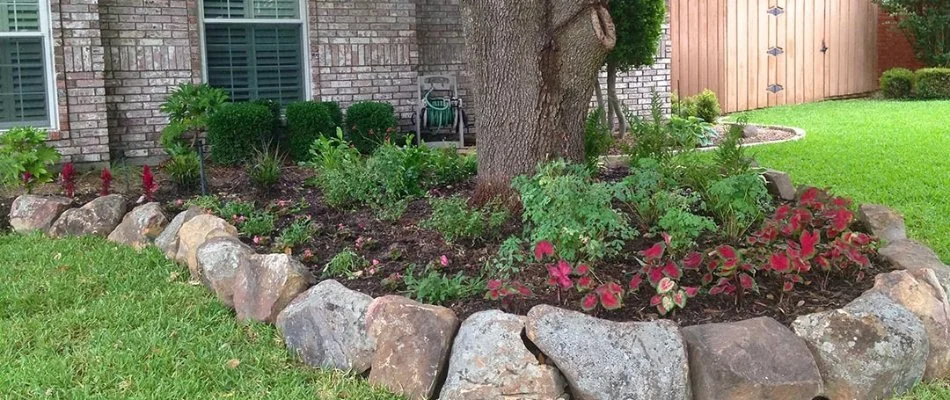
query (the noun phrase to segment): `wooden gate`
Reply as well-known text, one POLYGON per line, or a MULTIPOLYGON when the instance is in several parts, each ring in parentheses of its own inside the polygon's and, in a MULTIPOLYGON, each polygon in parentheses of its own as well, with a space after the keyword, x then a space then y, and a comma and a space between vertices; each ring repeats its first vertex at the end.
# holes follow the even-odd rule
POLYGON ((707 88, 716 92, 726 113, 785 104, 795 104, 870 92, 876 89, 877 7, 868 0, 671 0, 670 11, 673 54, 672 61, 673 90, 682 95, 693 95, 707 88))

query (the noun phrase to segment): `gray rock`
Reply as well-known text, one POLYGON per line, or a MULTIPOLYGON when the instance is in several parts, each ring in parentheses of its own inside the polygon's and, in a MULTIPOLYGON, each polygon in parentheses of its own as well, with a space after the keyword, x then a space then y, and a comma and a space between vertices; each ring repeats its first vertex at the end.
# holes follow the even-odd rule
POLYGON ((546 355, 551 359, 566 378, 575 396, 580 400, 608 399, 691 399, 686 344, 676 325, 669 321, 617 323, 599 319, 577 312, 565 310, 545 305, 540 305, 531 309, 527 317, 526 329, 527 337, 546 355))
POLYGON ((49 232, 52 237, 61 237, 69 235, 95 235, 104 237, 111 233, 122 220, 128 209, 127 201, 122 195, 114 194, 95 199, 79 208, 67 210, 54 222, 49 232))
POLYGON ((200 281, 207 287, 214 292, 219 300, 232 309, 234 305, 233 296, 238 272, 249 265, 251 258, 255 253, 253 249, 242 243, 239 239, 229 236, 224 236, 211 239, 199 246, 196 255, 200 281))
POLYGON ((746 138, 750 138, 754 137, 758 135, 761 129, 757 126, 753 125, 745 125, 742 127, 743 137, 746 138))
POLYGON ((187 210, 179 213, 172 220, 165 228, 159 236, 155 239, 154 244, 164 253, 167 258, 172 259, 176 257, 178 250, 178 234, 180 229, 184 223, 199 215, 204 214, 203 210, 197 207, 192 207, 187 210))
POLYGON ((72 205, 72 200, 64 197, 49 196, 23 195, 16 198, 12 203, 9 218, 10 225, 14 231, 21 234, 36 231, 47 233, 55 220, 72 205))
POLYGON ((234 237, 238 237, 238 232, 236 228, 222 219, 209 214, 201 214, 189 220, 182 225, 178 232, 178 247, 175 260, 188 266, 193 280, 200 279, 197 267, 197 261, 196 257, 197 249, 204 243, 212 238, 229 236, 234 237))
POLYGON ((554 366, 542 364, 527 348, 521 336, 525 326, 525 317, 509 314, 496 310, 475 313, 463 322, 453 344, 446 382, 441 392, 441 399, 475 400, 490 399, 527 399, 546 400, 567 398, 566 383, 563 377, 554 366))
POLYGON ((950 267, 943 263, 936 253, 929 248, 912 240, 906 239, 888 243, 877 252, 897 269, 904 269, 909 271, 913 274, 922 269, 928 269, 932 270, 944 288, 950 287, 950 267))
POLYGON ((459 326, 458 318, 449 308, 422 304, 400 296, 385 296, 376 299, 370 304, 367 314, 367 329, 376 346, 369 376, 369 383, 383 387, 414 400, 434 398, 437 394, 440 382, 450 354, 452 341, 459 326))
POLYGON ((312 277, 304 265, 285 254, 268 254, 266 255, 253 255, 246 268, 241 268, 236 278, 233 298, 235 311, 239 320, 246 321, 251 320, 270 323, 274 322, 281 311, 298 295, 311 286, 312 277))
POLYGON ((790 176, 784 172, 773 170, 766 170, 763 176, 766 180, 767 188, 770 194, 777 198, 787 201, 793 201, 796 197, 796 187, 794 186, 790 176))
POLYGON ((924 374, 924 379, 928 381, 950 377, 950 309, 944 288, 937 282, 936 277, 931 270, 918 270, 921 276, 920 280, 908 271, 897 271, 876 276, 873 291, 882 293, 911 312, 921 321, 929 339, 930 349, 924 374))
POLYGON ((797 317, 792 326, 793 330, 804 339, 815 358, 824 381, 825 392, 824 396, 830 399, 884 399, 905 392, 914 386, 923 376, 929 351, 929 342, 924 326, 915 315, 883 294, 869 291, 841 309, 797 317))
POLYGON ((168 221, 158 202, 152 202, 136 207, 124 217, 121 223, 108 235, 108 240, 119 243, 128 245, 140 249, 152 243, 153 240, 161 234, 168 221))
POLYGON ((783 325, 771 318, 763 317, 732 323, 717 323, 686 327, 681 330, 688 345, 690 372, 694 400, 757 400, 812 399, 822 394, 822 379, 814 359, 804 341, 783 325))
POLYGON ((334 280, 326 280, 307 290, 290 303, 277 317, 276 324, 279 328, 289 349, 308 365, 315 367, 344 370, 362 374, 370 368, 375 346, 366 329, 366 313, 373 298, 365 294, 351 290, 334 280))
POLYGON ((891 242, 907 239, 905 225, 902 216, 889 208, 885 206, 872 204, 863 204, 858 207, 857 219, 870 229, 871 234, 879 239, 891 242))

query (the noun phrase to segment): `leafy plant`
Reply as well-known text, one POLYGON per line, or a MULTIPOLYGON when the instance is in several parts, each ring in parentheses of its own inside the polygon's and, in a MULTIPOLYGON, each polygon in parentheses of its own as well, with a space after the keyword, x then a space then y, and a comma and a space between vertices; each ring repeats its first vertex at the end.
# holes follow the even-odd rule
POLYGON ((531 289, 522 282, 509 280, 497 279, 487 281, 485 299, 495 301, 501 301, 504 306, 508 306, 517 298, 529 298, 533 296, 531 289))
POLYGON ((654 159, 645 158, 637 160, 635 165, 631 167, 630 172, 620 184, 616 185, 616 198, 627 205, 638 217, 643 229, 648 229, 656 223, 660 216, 660 210, 656 203, 656 194, 666 189, 672 184, 661 171, 659 162, 654 159))
POLYGON ((220 217, 234 222, 251 215, 256 211, 256 207, 254 203, 240 200, 232 200, 224 203, 215 209, 210 209, 220 217))
POLYGON ((156 193, 158 189, 158 185, 155 181, 154 177, 149 166, 143 166, 142 179, 142 184, 143 196, 145 200, 149 202, 154 201, 156 193))
POLYGON ((586 311, 592 311, 599 306, 607 310, 615 310, 621 308, 624 292, 622 286, 614 282, 597 283, 592 275, 591 269, 586 264, 578 264, 574 267, 564 259, 558 259, 555 253, 555 247, 551 242, 542 240, 535 245, 535 259, 540 262, 550 258, 558 261, 547 265, 549 277, 546 283, 558 290, 559 299, 562 290, 575 288, 582 293, 588 293, 581 299, 581 307, 586 311))
POLYGON ((522 271, 524 263, 528 260, 524 248, 526 243, 517 236, 512 236, 503 241, 496 255, 492 257, 486 262, 485 269, 487 275, 505 280, 522 271))
POLYGON ((692 97, 680 97, 677 93, 673 93, 671 99, 671 113, 682 118, 687 118, 691 116, 696 116, 696 110, 695 99, 692 97))
POLYGON ((60 160, 60 154, 56 149, 46 144, 47 132, 31 127, 15 127, 0 135, 0 185, 14 187, 24 186, 29 193, 37 185, 51 182, 55 175, 48 169, 60 160))
POLYGON ((703 92, 694 97, 695 116, 710 124, 715 124, 717 121, 721 114, 721 108, 716 93, 708 89, 704 89, 703 92))
POLYGON ((916 71, 915 76, 915 88, 916 94, 919 98, 928 99, 950 99, 950 68, 927 68, 916 71))
POLYGON ((274 127, 274 117, 270 109, 265 105, 254 103, 229 103, 212 115, 208 122, 208 140, 211 147, 211 157, 215 162, 226 165, 238 164, 251 157, 254 149, 270 141, 274 127))
MULTIPOLYGON (((344 126, 344 115, 342 111, 341 107, 338 102, 332 101, 324 101, 320 103, 325 107, 329 114, 334 125, 334 128, 344 126)), ((327 134, 331 134, 332 130, 324 133, 327 134)))
POLYGON ((734 240, 738 240, 755 224, 761 221, 767 212, 770 198, 763 178, 758 173, 748 172, 742 174, 729 176, 712 183, 704 195, 706 203, 718 222, 725 237, 734 240))
POLYGON ((918 58, 923 61, 926 65, 934 67, 950 67, 950 13, 950 3, 945 1, 923 0, 874 0, 877 4, 881 5, 884 11, 896 17, 898 27, 906 33, 912 44, 918 58))
POLYGON ((630 116, 630 131, 633 141, 632 147, 627 148, 626 152, 632 162, 646 158, 663 162, 671 158, 675 150, 675 146, 664 122, 664 114, 662 101, 658 93, 654 92, 651 98, 651 114, 649 118, 644 118, 637 116, 630 116))
POLYGON ((913 97, 915 82, 915 76, 913 71, 905 68, 893 68, 884 72, 880 78, 880 86, 881 92, 885 98, 896 99, 908 99, 913 97))
POLYGON ((423 303, 430 304, 442 305, 450 301, 457 300, 473 296, 485 287, 484 281, 480 279, 466 276, 461 272, 452 277, 446 276, 439 271, 431 262, 426 268, 424 273, 418 278, 415 274, 415 265, 408 266, 404 278, 407 296, 423 303))
POLYGON ((75 192, 76 174, 74 166, 72 163, 66 163, 63 167, 60 173, 60 178, 59 180, 65 196, 71 198, 75 196, 75 192))
POLYGON ((248 176, 253 183, 259 187, 266 189, 270 188, 279 182, 283 169, 283 165, 285 161, 285 157, 280 154, 278 148, 272 151, 267 150, 266 146, 262 149, 255 149, 251 162, 247 169, 248 176))
POLYGON ((639 290, 645 280, 655 289, 655 293, 650 302, 651 306, 655 306, 660 314, 664 315, 678 308, 685 308, 687 299, 697 295, 699 287, 681 287, 679 283, 683 276, 685 271, 699 269, 702 259, 700 254, 693 252, 680 261, 673 260, 666 250, 670 243, 670 235, 663 234, 664 241, 656 243, 648 249, 638 252, 642 258, 640 271, 634 275, 629 284, 629 289, 634 292, 639 290))
POLYGON ((718 164, 722 175, 727 176, 742 174, 746 173, 751 169, 752 163, 752 158, 747 156, 742 145, 743 132, 746 125, 745 119, 740 119, 738 123, 731 125, 727 131, 724 139, 719 145, 715 153, 718 164))
POLYGON ((676 115, 672 115, 668 125, 669 132, 675 143, 684 148, 693 148, 697 146, 710 146, 714 144, 714 139, 719 136, 712 124, 708 123, 697 117, 693 117, 683 118, 676 115))
POLYGON ((112 179, 112 175, 109 168, 104 168, 100 175, 101 186, 100 184, 100 196, 105 196, 110 194, 111 185, 112 179))
POLYGON ((318 227, 311 221, 310 216, 298 218, 290 225, 284 228, 276 240, 277 248, 291 249, 299 245, 306 243, 311 237, 317 233, 318 227))
POLYGON ((373 182, 365 178, 368 172, 364 160, 360 155, 359 151, 352 147, 344 140, 342 131, 338 128, 336 138, 322 137, 315 140, 311 148, 312 160, 311 164, 318 173, 312 181, 320 188, 325 200, 329 206, 339 208, 368 202, 371 195, 375 189, 373 182))
POLYGON ((248 238, 261 237, 267 237, 275 230, 276 216, 270 212, 256 211, 247 216, 238 227, 240 234, 248 238))
POLYGON ((504 208, 496 204, 491 204, 482 209, 469 209, 467 199, 457 196, 447 198, 433 198, 429 200, 432 211, 431 217, 421 224, 422 228, 438 230, 447 242, 454 242, 459 239, 476 240, 493 234, 508 218, 509 214, 504 208))
POLYGON ((512 185, 520 194, 524 212, 525 230, 532 242, 552 239, 562 258, 569 261, 594 261, 619 253, 624 240, 634 237, 636 231, 631 228, 625 216, 611 206, 616 188, 607 184, 593 182, 584 166, 569 165, 563 161, 555 161, 541 166, 534 177, 520 176, 514 179, 512 185))
POLYGON ((675 192, 659 192, 653 196, 661 215, 657 223, 656 230, 667 233, 671 238, 667 248, 672 255, 680 255, 696 245, 696 240, 705 232, 714 232, 717 226, 712 219, 693 213, 692 208, 700 206, 701 200, 696 194, 686 195, 675 192))
POLYGON ((162 132, 160 143, 170 155, 182 154, 193 149, 199 133, 208 129, 209 119, 223 106, 229 101, 227 93, 223 90, 204 84, 183 83, 173 90, 159 107, 160 111, 168 115, 170 123, 162 132), (190 135, 191 144, 186 141, 190 135))
POLYGON ((605 123, 604 108, 597 108, 589 114, 586 121, 584 141, 585 149, 585 161, 588 167, 592 169, 597 167, 600 157, 608 152, 613 143, 610 127, 605 123))
POLYGON ((199 182, 200 176, 200 162, 199 155, 195 152, 189 151, 179 154, 173 154, 170 158, 162 167, 163 170, 172 182, 181 190, 193 187, 199 182))
POLYGON ((371 264, 366 259, 358 254, 352 248, 345 248, 334 256, 325 266, 322 273, 323 277, 341 277, 352 278, 355 272, 363 269, 371 264))
POLYGON ((289 103, 286 113, 288 130, 286 142, 291 158, 298 161, 305 161, 309 154, 310 147, 318 137, 332 135, 340 125, 335 122, 328 109, 326 103, 311 101, 289 103))
POLYGON ((396 131, 398 121, 396 117, 394 108, 391 104, 380 102, 365 101, 351 105, 347 110, 345 118, 346 138, 351 143, 363 154, 371 154, 381 144, 387 141, 396 131))

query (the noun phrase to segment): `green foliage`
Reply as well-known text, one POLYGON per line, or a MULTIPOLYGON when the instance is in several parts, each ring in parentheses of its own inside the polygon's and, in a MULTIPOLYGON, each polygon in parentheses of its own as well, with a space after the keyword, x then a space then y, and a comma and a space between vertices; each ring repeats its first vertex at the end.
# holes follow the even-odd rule
POLYGON ((312 160, 311 164, 317 171, 317 175, 313 178, 313 183, 320 188, 324 199, 329 206, 336 208, 341 208, 367 202, 371 193, 376 189, 373 182, 365 178, 366 170, 365 160, 360 156, 359 151, 352 147, 343 138, 342 132, 338 129, 337 138, 324 137, 318 138, 311 147, 312 160))
POLYGON ((438 305, 443 305, 450 301, 462 299, 478 294, 484 289, 484 283, 481 279, 468 277, 460 272, 453 277, 444 276, 433 264, 429 264, 424 274, 419 277, 415 276, 414 266, 408 266, 404 280, 408 296, 422 303, 438 305))
MULTIPOLYGON (((344 115, 342 111, 341 107, 338 102, 332 101, 324 101, 320 104, 324 105, 330 116, 332 121, 333 121, 334 127, 343 127, 344 121, 344 115)), ((332 133, 332 130, 324 133, 327 134, 332 133)))
POLYGON ((398 122, 393 106, 389 103, 365 101, 351 105, 347 110, 345 118, 346 138, 351 143, 363 154, 370 154, 396 132, 398 122))
POLYGON ((25 186, 29 193, 35 185, 51 182, 55 175, 48 168, 60 160, 60 154, 56 149, 46 144, 47 135, 45 131, 30 127, 16 127, 0 135, 0 185, 14 187, 25 186))
POLYGON ((874 0, 881 5, 884 11, 896 17, 898 26, 908 35, 918 58, 927 65, 933 67, 950 67, 950 2, 942 0, 874 0))
POLYGON ((172 156, 192 151, 193 142, 200 133, 208 129, 210 118, 228 102, 228 96, 225 91, 205 84, 184 83, 175 88, 166 98, 159 108, 164 113, 168 115, 170 123, 162 132, 159 141, 167 153, 172 156), (189 137, 192 142, 188 142, 189 137))
POLYGON ((733 241, 739 240, 752 226, 761 221, 769 210, 771 198, 768 194, 764 179, 758 173, 748 172, 740 174, 728 176, 712 183, 704 194, 704 199, 720 226, 723 236, 733 241))
POLYGON ((539 166, 539 171, 534 177, 520 176, 514 179, 512 185, 520 194, 524 212, 525 228, 532 242, 551 241, 563 259, 570 261, 595 261, 618 253, 622 247, 624 240, 633 237, 636 232, 629 225, 624 215, 611 207, 616 188, 605 183, 595 183, 584 166, 569 165, 563 161, 556 161, 539 166))
POLYGON ((251 182, 263 189, 268 189, 279 182, 283 170, 283 166, 285 158, 277 149, 267 150, 266 146, 262 149, 255 149, 250 163, 247 168, 247 172, 251 182))
POLYGON ((172 122, 163 129, 159 138, 159 142, 162 146, 167 154, 171 156, 179 155, 192 152, 194 151, 185 139, 185 135, 190 132, 189 128, 184 124, 180 122, 172 122))
POLYGON ((190 151, 171 155, 170 159, 162 166, 164 172, 179 189, 186 189, 192 187, 198 183, 200 178, 200 162, 198 153, 190 151))
POLYGON ((369 266, 369 262, 363 257, 350 248, 345 248, 335 255, 324 267, 322 274, 324 278, 339 277, 352 278, 354 273, 369 266))
POLYGON ((206 210, 214 212, 219 209, 220 205, 221 205, 220 200, 217 196, 211 195, 203 195, 192 198, 185 202, 185 207, 197 207, 206 210))
POLYGON ((485 269, 486 275, 502 279, 508 279, 522 271, 522 267, 528 259, 525 252, 525 243, 519 236, 511 236, 504 241, 500 246, 496 255, 491 258, 486 262, 485 269))
POLYGON ((240 234, 248 238, 261 237, 268 237, 275 229, 276 219, 276 215, 272 213, 264 211, 255 211, 246 217, 238 226, 240 234))
POLYGON ((681 97, 674 92, 671 97, 671 110, 672 114, 685 118, 692 116, 696 116, 696 106, 694 97, 681 97))
POLYGON ((598 108, 589 114, 586 121, 584 141, 585 149, 585 162, 589 168, 596 168, 601 156, 606 154, 613 143, 613 137, 609 128, 604 121, 604 112, 603 108, 598 108))
POLYGON ((913 97, 915 82, 915 78, 914 74, 911 70, 904 68, 893 68, 884 72, 880 79, 880 86, 881 92, 885 98, 894 99, 908 99, 913 97))
POLYGON ((627 205, 636 214, 645 229, 655 225, 660 215, 660 210, 655 203, 655 194, 665 190, 670 184, 660 169, 660 164, 656 160, 645 158, 637 161, 636 165, 632 167, 629 174, 616 188, 616 198, 627 205))
POLYGON ((609 2, 609 11, 615 25, 617 39, 615 49, 607 56, 607 64, 616 66, 619 71, 624 71, 646 65, 653 64, 662 33, 662 27, 666 18, 666 2, 662 0, 614 0, 609 2))
POLYGON ((234 201, 229 201, 218 207, 210 210, 222 218, 230 220, 234 220, 242 217, 246 217, 256 212, 256 208, 255 203, 238 200, 232 200, 234 201))
POLYGON ((950 68, 926 68, 915 71, 915 89, 917 97, 925 99, 950 99, 950 68))
POLYGON ((211 157, 215 162, 226 165, 238 164, 250 158, 255 148, 263 145, 272 140, 272 132, 274 128, 274 118, 271 110, 263 104, 251 103, 229 103, 216 112, 209 120, 208 127, 208 139, 211 146, 211 157))
POLYGON ((699 196, 695 194, 686 195, 678 191, 674 192, 661 191, 654 194, 653 199, 660 216, 657 222, 655 231, 661 233, 667 233, 671 238, 668 248, 672 255, 678 256, 683 255, 696 246, 696 240, 705 232, 714 232, 717 226, 713 220, 707 217, 698 215, 692 211, 696 208, 701 208, 703 204, 699 196))
POLYGON ((446 241, 450 243, 460 239, 471 240, 472 241, 491 236, 503 225, 510 215, 503 207, 493 204, 481 209, 470 209, 467 204, 468 199, 456 196, 446 198, 433 198, 429 200, 432 211, 431 217, 420 225, 424 228, 436 230, 441 233, 446 241))
POLYGON ((305 243, 314 235, 318 233, 318 226, 308 217, 299 217, 290 225, 281 230, 280 234, 276 240, 276 244, 278 248, 292 248, 305 243))
POLYGON ((665 164, 679 152, 683 152, 693 149, 700 143, 710 143, 716 134, 711 125, 703 122, 694 117, 673 115, 670 122, 664 122, 665 118, 661 100, 658 94, 654 91, 651 102, 651 115, 648 119, 637 116, 630 116, 630 132, 634 143, 632 147, 625 149, 627 154, 634 163, 641 159, 653 159, 665 164))
POLYGON ((310 147, 317 138, 331 135, 335 132, 338 125, 333 119, 325 103, 310 101, 290 103, 287 107, 286 115, 288 128, 286 142, 288 151, 292 159, 298 161, 305 161, 309 154, 310 147))
POLYGON ((715 153, 716 159, 722 174, 726 176, 743 174, 748 172, 751 168, 753 159, 745 154, 745 148, 741 146, 743 135, 743 131, 746 123, 745 119, 740 118, 739 122, 730 126, 723 141, 719 145, 715 153))
POLYGON ((677 115, 672 115, 667 126, 668 131, 674 142, 685 148, 693 148, 697 146, 710 146, 714 144, 713 140, 719 135, 711 124, 702 119, 697 117, 692 117, 683 118, 677 115))
POLYGON ((721 108, 716 93, 709 89, 704 89, 703 92, 694 97, 695 111, 695 116, 709 123, 714 124, 721 115, 721 108))

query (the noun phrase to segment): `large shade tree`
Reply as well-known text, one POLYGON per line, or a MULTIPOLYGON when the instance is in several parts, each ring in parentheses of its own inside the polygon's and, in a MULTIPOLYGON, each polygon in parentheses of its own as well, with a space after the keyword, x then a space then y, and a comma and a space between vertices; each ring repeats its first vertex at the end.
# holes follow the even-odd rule
POLYGON ((874 0, 881 5, 883 10, 896 17, 898 26, 908 35, 919 59, 928 66, 939 67, 950 67, 950 0, 874 0))
POLYGON ((462 0, 464 25, 467 38, 467 56, 473 80, 479 124, 477 201, 483 201, 509 192, 511 177, 532 172, 540 161, 557 158, 580 162, 584 155, 583 132, 585 118, 597 79, 597 72, 616 43, 616 31, 606 1, 573 0, 462 0))

